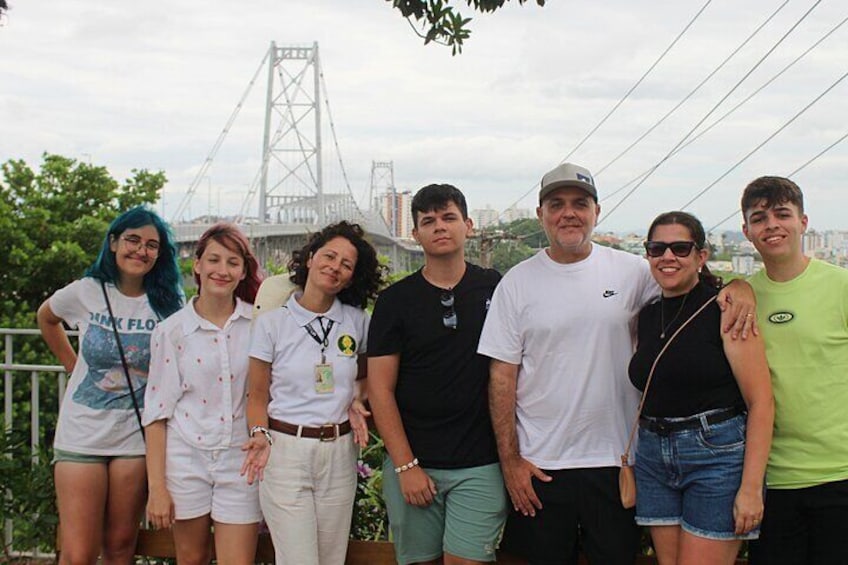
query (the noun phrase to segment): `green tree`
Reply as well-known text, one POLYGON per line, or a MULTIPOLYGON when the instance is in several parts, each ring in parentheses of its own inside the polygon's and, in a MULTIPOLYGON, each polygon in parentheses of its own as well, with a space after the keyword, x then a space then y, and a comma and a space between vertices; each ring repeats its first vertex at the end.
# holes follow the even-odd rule
MULTIPOLYGON (((22 160, 10 160, 0 165, 0 249, 0 327, 31 328, 35 325, 35 312, 42 301, 59 288, 80 277, 99 251, 108 224, 121 212, 136 205, 154 202, 165 181, 165 173, 133 170, 130 178, 122 182, 115 180, 105 168, 58 155, 44 154, 39 169, 35 170, 22 160)), ((0 491, 10 493, 0 507, 0 520, 12 519, 16 547, 39 546, 43 549, 52 547, 56 517, 52 507, 53 499, 52 476, 49 452, 31 453, 29 445, 31 404, 29 379, 16 374, 13 388, 12 409, 13 428, 0 438, 0 477, 0 491)), ((50 446, 58 412, 57 382, 54 374, 43 373, 40 378, 40 446, 50 446)), ((55 359, 38 335, 16 337, 14 359, 16 363, 55 364, 55 359)), ((4 391, 0 391, 0 404, 5 402, 4 391)))
POLYGON ((42 301, 56 290, 82 274, 95 258, 107 226, 120 212, 137 205, 155 201, 166 180, 164 173, 133 169, 131 178, 120 183, 111 176, 105 167, 93 165, 62 156, 44 153, 40 169, 36 172, 22 160, 10 160, 2 165, 3 178, 0 182, 0 256, 0 324, 4 327, 33 327, 34 313, 42 301))
POLYGON ((519 219, 504 225, 502 228, 505 232, 511 235, 516 236, 526 245, 532 249, 539 249, 547 246, 547 238, 537 219, 535 218, 527 218, 523 219, 519 219))
MULTIPOLYGON (((405 17, 416 34, 423 39, 425 44, 433 42, 451 47, 453 56, 461 52, 464 41, 469 38, 471 30, 467 27, 471 19, 462 16, 458 10, 451 5, 451 0, 387 0, 405 17)), ((480 13, 491 13, 501 8, 508 0, 464 0, 467 6, 480 13)), ((535 0, 537 5, 544 6, 546 0, 535 0)), ((528 0, 518 0, 519 4, 524 4, 528 0)))

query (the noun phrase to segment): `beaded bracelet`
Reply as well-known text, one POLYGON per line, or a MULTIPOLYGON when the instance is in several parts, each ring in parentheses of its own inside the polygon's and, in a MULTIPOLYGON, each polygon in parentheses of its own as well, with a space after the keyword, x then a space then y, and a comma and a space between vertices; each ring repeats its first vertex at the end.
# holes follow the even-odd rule
POLYGON ((415 458, 410 462, 395 468, 394 467, 395 474, 399 474, 405 471, 407 471, 419 465, 419 462, 417 458, 415 458))
POLYGON ((267 441, 269 446, 273 445, 272 437, 269 430, 262 426, 256 425, 251 428, 249 432, 249 436, 253 437, 256 432, 261 432, 265 437, 267 441))

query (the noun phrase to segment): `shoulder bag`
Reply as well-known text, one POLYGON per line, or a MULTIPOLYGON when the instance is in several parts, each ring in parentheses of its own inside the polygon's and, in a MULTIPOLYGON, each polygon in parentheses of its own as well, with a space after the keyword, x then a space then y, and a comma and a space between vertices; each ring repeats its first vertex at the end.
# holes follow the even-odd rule
POLYGON ((621 455, 621 465, 619 477, 619 487, 622 506, 626 509, 634 508, 636 502, 636 483, 634 471, 629 461, 635 435, 648 390, 658 362, 671 343, 683 329, 711 303, 718 297, 712 296, 682 324, 671 336, 660 351, 652 364, 631 429, 625 453, 621 455))

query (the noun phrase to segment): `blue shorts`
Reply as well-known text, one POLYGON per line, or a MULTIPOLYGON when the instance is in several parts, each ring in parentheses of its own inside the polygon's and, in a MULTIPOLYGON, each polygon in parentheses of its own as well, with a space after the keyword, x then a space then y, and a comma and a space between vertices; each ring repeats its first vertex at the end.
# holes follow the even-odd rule
MULTIPOLYGON (((635 468, 637 491, 636 523, 645 526, 660 526, 679 525, 684 531, 699 537, 716 540, 755 539, 759 536, 759 528, 742 535, 736 535, 733 514, 734 501, 741 482, 745 449, 746 416, 741 414, 714 424, 700 424, 698 428, 659 434, 640 426, 635 468)), ((697 420, 701 415, 691 417, 697 420)))

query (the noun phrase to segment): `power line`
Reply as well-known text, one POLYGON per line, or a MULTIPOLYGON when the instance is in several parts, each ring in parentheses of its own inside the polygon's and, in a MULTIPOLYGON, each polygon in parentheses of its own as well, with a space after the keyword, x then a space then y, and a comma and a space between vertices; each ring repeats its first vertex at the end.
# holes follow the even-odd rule
MULTIPOLYGON (((674 156, 693 143, 704 135, 770 85, 808 54, 816 48, 826 39, 836 31, 848 21, 848 16, 838 23, 820 38, 774 75, 728 111, 694 136, 678 149, 674 152, 674 156)), ((633 184, 649 172, 650 167, 614 191, 603 197, 601 200, 607 200, 633 184)))
MULTIPOLYGON (((834 147, 843 141, 848 137, 848 131, 838 139, 829 145, 813 157, 787 175, 787 178, 791 178, 832 149, 834 147)), ((710 228, 707 232, 711 232, 741 212, 741 209, 736 209, 729 215, 710 228)))
POLYGON ((786 0, 740 44, 713 70, 692 89, 686 96, 621 152, 610 161, 604 165, 593 174, 596 178, 612 165, 625 155, 658 127, 669 117, 695 94, 739 52, 746 45, 788 4, 789 0, 786 0))
POLYGON ((607 218, 613 213, 639 188, 643 185, 646 180, 682 146, 685 142, 718 108, 774 51, 810 14, 823 0, 817 0, 814 5, 807 10, 804 14, 743 76, 689 131, 659 162, 655 164, 641 180, 631 189, 627 192, 624 196, 605 216, 601 221, 607 218))
POLYGON ((826 89, 774 132, 738 161, 714 181, 700 191, 679 209, 684 210, 707 192, 760 149, 792 123, 840 83, 848 76, 848 72, 846 72, 830 86, 826 89))
MULTIPOLYGON (((566 162, 613 114, 635 90, 672 49, 675 45, 685 34, 710 4, 712 0, 707 0, 705 3, 655 61, 613 107, 583 138, 560 162, 560 164, 566 162)), ((511 205, 507 209, 517 205, 536 188, 535 183, 511 205)))
POLYGON ((695 22, 710 4, 712 0, 708 0, 656 60, 603 118, 582 139, 559 163, 566 162, 612 115, 625 101, 664 58, 695 22))

